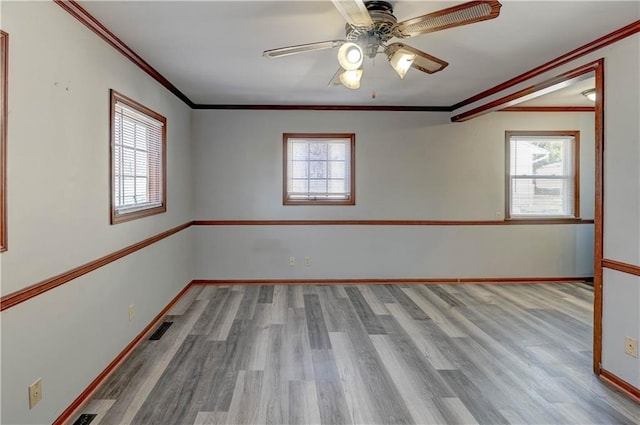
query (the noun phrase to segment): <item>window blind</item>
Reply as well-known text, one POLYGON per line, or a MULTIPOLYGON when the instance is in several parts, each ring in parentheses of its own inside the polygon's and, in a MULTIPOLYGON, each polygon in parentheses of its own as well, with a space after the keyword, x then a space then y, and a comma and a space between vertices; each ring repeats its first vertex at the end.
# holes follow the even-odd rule
POLYGON ((162 169, 163 143, 163 123, 132 108, 120 101, 116 101, 114 109, 114 144, 113 148, 114 188, 113 192, 116 215, 161 206, 163 201, 162 169))

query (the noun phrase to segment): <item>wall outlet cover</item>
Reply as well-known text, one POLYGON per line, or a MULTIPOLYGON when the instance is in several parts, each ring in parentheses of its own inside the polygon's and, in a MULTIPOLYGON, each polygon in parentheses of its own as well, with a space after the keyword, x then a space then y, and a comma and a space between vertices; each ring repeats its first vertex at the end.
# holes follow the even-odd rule
POLYGON ((41 401, 42 397, 42 382, 40 377, 35 382, 28 387, 29 399, 29 409, 32 409, 37 403, 41 401))

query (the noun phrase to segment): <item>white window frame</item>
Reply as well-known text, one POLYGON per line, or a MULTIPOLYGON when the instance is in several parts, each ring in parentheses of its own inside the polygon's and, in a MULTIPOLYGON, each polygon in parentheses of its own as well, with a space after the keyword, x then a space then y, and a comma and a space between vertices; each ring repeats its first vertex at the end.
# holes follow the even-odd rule
MULTIPOLYGON (((283 205, 355 205, 355 134, 351 133, 283 133, 283 205), (292 146, 296 143, 304 143, 308 144, 317 143, 330 145, 339 143, 345 145, 347 154, 344 161, 345 175, 340 178, 331 179, 329 163, 339 161, 328 158, 319 162, 327 162, 327 176, 318 178, 312 178, 309 172, 304 179, 310 180, 325 180, 327 189, 323 192, 312 193, 308 189, 303 192, 293 192, 293 169, 292 146), (330 180, 344 181, 344 192, 333 194, 328 189, 330 180)), ((308 159, 303 161, 310 163, 315 161, 308 159)))
POLYGON ((114 224, 164 212, 166 211, 166 118, 133 100, 111 89, 110 93, 111 105, 110 124, 111 128, 110 147, 110 184, 111 224, 114 224), (145 199, 141 202, 137 202, 134 195, 134 202, 124 202, 124 180, 127 176, 135 181, 147 179, 145 199), (145 129, 145 147, 136 146, 140 140, 134 140, 133 147, 124 145, 122 124, 124 120, 134 123, 136 127, 145 129), (123 150, 133 151, 134 155, 142 154, 147 168, 143 173, 137 170, 138 161, 134 160, 134 169, 133 174, 124 170, 123 150), (117 120, 121 123, 118 127, 117 120), (119 156, 116 151, 120 152, 119 156))
POLYGON ((579 183, 580 179, 579 166, 579 131, 570 130, 566 131, 505 131, 505 138, 506 145, 505 154, 506 173, 505 178, 506 185, 505 192, 506 207, 505 214, 505 219, 533 219, 537 220, 554 219, 579 219, 580 215, 579 206, 579 183), (571 169, 563 175, 536 175, 524 173, 512 174, 511 165, 511 143, 528 139, 551 140, 555 138, 573 139, 569 151, 564 154, 571 156, 564 161, 570 161, 571 169), (544 214, 536 213, 526 214, 514 212, 512 199, 513 189, 512 185, 515 180, 533 178, 537 180, 563 180, 567 183, 563 187, 571 187, 573 193, 569 192, 564 210, 568 210, 567 214, 544 214))

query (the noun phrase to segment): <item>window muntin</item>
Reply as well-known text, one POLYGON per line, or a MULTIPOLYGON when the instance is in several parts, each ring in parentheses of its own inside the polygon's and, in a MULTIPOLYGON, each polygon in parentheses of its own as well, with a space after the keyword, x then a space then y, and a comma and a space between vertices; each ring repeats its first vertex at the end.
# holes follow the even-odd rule
POLYGON ((112 169, 111 186, 111 222, 116 223, 166 211, 165 154, 166 140, 166 118, 112 90, 111 95, 112 110, 111 151, 112 169))
POLYGON ((507 203, 506 218, 579 218, 579 131, 547 131, 545 132, 506 132, 507 186, 506 191, 507 203))
POLYGON ((317 204, 324 205, 355 205, 355 180, 354 158, 355 134, 301 134, 285 133, 283 137, 284 163, 284 180, 283 205, 290 205, 317 204))

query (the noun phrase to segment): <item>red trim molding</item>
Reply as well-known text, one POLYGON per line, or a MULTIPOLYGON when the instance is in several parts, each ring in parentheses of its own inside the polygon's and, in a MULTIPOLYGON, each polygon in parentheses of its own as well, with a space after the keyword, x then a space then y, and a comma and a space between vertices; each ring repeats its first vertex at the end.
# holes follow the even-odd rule
POLYGON ((128 356, 156 326, 164 317, 165 315, 176 303, 192 286, 194 282, 190 282, 177 294, 161 312, 157 315, 153 319, 134 340, 129 343, 124 349, 89 385, 62 413, 53 423, 53 425, 60 425, 65 424, 84 403, 88 401, 93 393, 99 386, 128 356))
POLYGON ((639 389, 618 377, 605 369, 600 370, 599 378, 627 396, 637 403, 640 403, 640 389, 639 389))
POLYGON ((486 90, 460 102, 454 104, 451 108, 455 110, 497 93, 511 87, 542 74, 548 71, 563 65, 604 47, 614 43, 639 32, 640 32, 640 21, 636 21, 630 24, 589 43, 579 47, 567 53, 498 85, 486 90))
POLYGON ((630 264, 614 260, 606 259, 602 259, 601 263, 602 267, 610 269, 637 276, 640 276, 640 266, 630 264))
POLYGON ((317 285, 339 285, 343 284, 352 285, 402 284, 513 284, 550 283, 583 282, 592 281, 593 277, 505 277, 483 278, 472 278, 388 278, 378 279, 380 278, 366 279, 361 278, 355 279, 296 279, 271 279, 227 280, 204 279, 194 280, 191 284, 198 285, 317 285))
POLYGON ((594 71, 603 65, 603 60, 602 59, 588 63, 579 67, 511 94, 479 106, 457 115, 451 118, 451 122, 462 122, 493 111, 499 110, 504 107, 509 107, 528 100, 553 91, 556 86, 561 85, 568 85, 572 79, 576 79, 583 75, 594 71))
POLYGON ((130 254, 177 233, 191 226, 193 222, 188 222, 159 234, 90 262, 63 273, 2 297, 0 300, 0 311, 13 307, 34 297, 71 281, 130 254))
POLYGON ((194 220, 191 224, 199 226, 306 226, 329 225, 356 225, 379 226, 475 226, 512 225, 547 225, 570 224, 594 224, 594 219, 559 219, 523 219, 501 220, 460 220, 456 221, 446 220, 194 220))
POLYGON ((563 106, 513 106, 498 110, 501 112, 595 112, 595 107, 563 106))
POLYGON ((74 0, 52 0, 83 24, 136 65, 166 88, 190 107, 193 108, 194 104, 189 98, 141 57, 100 22, 74 0))

